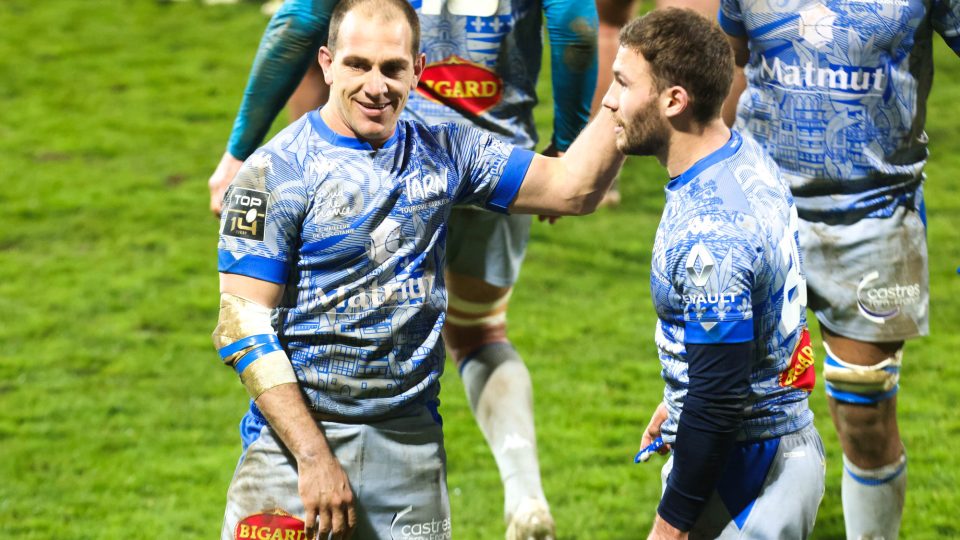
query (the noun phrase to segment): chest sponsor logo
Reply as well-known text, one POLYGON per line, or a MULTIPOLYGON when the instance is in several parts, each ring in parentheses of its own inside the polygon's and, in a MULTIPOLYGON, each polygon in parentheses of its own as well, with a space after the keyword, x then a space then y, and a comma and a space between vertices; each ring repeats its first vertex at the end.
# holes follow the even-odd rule
POLYGON ((781 387, 792 387, 805 390, 810 393, 815 385, 816 378, 814 365, 815 361, 812 347, 810 342, 809 331, 805 327, 801 332, 800 338, 791 357, 791 360, 786 370, 782 371, 779 377, 779 383, 781 387))
POLYGON ((448 540, 452 538, 452 530, 450 518, 441 519, 433 519, 411 523, 406 517, 413 509, 412 504, 394 515, 390 528, 391 540, 448 540))
POLYGON ((252 515, 241 520, 237 525, 235 531, 235 540, 306 540, 303 521, 280 510, 271 512, 252 515))
POLYGON ((437 173, 429 173, 421 175, 408 176, 405 180, 406 194, 409 201, 415 203, 446 196, 448 187, 447 182, 446 168, 437 173))
POLYGON ((899 315, 902 307, 916 305, 921 301, 921 288, 919 283, 915 283, 906 285, 896 284, 889 286, 874 284, 879 278, 879 272, 873 271, 862 278, 857 288, 857 296, 858 310, 862 316, 875 323, 880 324, 899 315))
POLYGON ((393 282, 382 285, 352 289, 341 287, 328 293, 321 289, 319 293, 321 302, 328 309, 332 307, 338 312, 351 311, 365 311, 387 306, 421 304, 426 300, 434 289, 435 277, 431 275, 425 275, 420 277, 410 278, 403 281, 393 282))
POLYGON ((422 95, 430 100, 444 104, 463 113, 478 115, 497 104, 502 99, 503 85, 502 79, 493 71, 481 65, 473 63, 456 55, 452 55, 441 61, 427 65, 420 79, 417 90, 422 95))
POLYGON ((826 88, 858 93, 864 93, 883 90, 886 82, 886 75, 883 67, 871 68, 844 66, 822 67, 810 61, 800 64, 792 64, 784 62, 775 57, 770 62, 765 56, 761 56, 760 74, 761 78, 772 81, 784 87, 793 88, 826 88))
POLYGON ((263 241, 268 193, 245 188, 230 188, 225 198, 225 219, 222 227, 221 234, 239 238, 263 241))

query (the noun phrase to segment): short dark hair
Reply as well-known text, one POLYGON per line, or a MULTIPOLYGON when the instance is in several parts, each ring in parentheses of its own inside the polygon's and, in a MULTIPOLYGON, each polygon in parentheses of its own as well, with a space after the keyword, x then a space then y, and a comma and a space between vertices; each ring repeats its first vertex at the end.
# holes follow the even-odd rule
POLYGON ((377 16, 383 20, 390 21, 395 20, 397 14, 402 14, 410 27, 412 36, 411 51, 412 56, 416 58, 420 51, 420 23, 416 12, 408 0, 341 0, 331 13, 327 46, 331 53, 335 51, 340 25, 347 13, 359 8, 364 9, 364 14, 377 16))
POLYGON ((732 48, 719 26, 690 9, 666 8, 655 10, 628 23, 620 32, 619 41, 621 46, 641 54, 651 67, 651 73, 659 92, 674 85, 683 87, 690 97, 693 117, 698 122, 704 123, 719 117, 724 100, 729 92, 733 76, 734 62, 732 48))

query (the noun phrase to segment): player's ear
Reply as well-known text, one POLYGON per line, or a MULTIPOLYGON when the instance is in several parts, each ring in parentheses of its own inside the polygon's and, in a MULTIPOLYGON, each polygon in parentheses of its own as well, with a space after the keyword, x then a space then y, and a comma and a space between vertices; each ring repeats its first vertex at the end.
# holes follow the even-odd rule
POLYGON ((329 86, 333 81, 332 74, 333 52, 325 46, 322 46, 318 53, 318 60, 323 72, 325 83, 329 86))
POLYGON ((684 87, 678 86, 672 86, 663 91, 661 95, 664 115, 668 118, 672 118, 676 117, 689 109, 690 101, 689 95, 684 87))
POLYGON ((415 57, 413 66, 414 74, 414 79, 412 83, 411 90, 415 90, 418 84, 419 80, 422 75, 425 68, 426 58, 424 53, 420 53, 415 57))

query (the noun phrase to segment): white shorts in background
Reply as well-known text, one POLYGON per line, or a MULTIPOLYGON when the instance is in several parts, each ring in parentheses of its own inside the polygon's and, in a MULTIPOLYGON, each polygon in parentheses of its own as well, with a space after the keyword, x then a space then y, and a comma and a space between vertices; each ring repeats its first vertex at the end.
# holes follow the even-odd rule
MULTIPOLYGON (((378 539, 395 540, 446 540, 452 538, 442 431, 441 426, 427 408, 423 406, 421 414, 363 424, 321 422, 331 448, 347 474, 355 497, 358 523, 352 538, 356 540, 378 539)), ((299 494, 296 463, 269 425, 264 425, 259 436, 247 449, 241 459, 229 488, 221 540, 246 540, 254 538, 272 538, 280 530, 278 538, 285 538, 289 531, 303 526, 304 510, 299 494)))
POLYGON ((867 218, 848 225, 836 225, 800 220, 799 226, 802 263, 807 278, 808 304, 815 312, 819 322, 832 331, 846 337, 872 343, 901 341, 928 334, 929 281, 927 263, 926 231, 919 211, 899 206, 890 218, 867 218))

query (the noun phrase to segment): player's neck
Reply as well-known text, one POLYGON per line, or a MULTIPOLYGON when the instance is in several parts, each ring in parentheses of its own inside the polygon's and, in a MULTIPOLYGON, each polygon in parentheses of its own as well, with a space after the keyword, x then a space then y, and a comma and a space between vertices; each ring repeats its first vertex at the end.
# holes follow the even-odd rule
POLYGON ((730 130, 721 119, 718 118, 705 124, 692 124, 688 130, 676 130, 672 132, 666 155, 662 157, 661 161, 665 166, 671 178, 681 175, 700 160, 716 151, 729 141, 731 134, 730 130))

